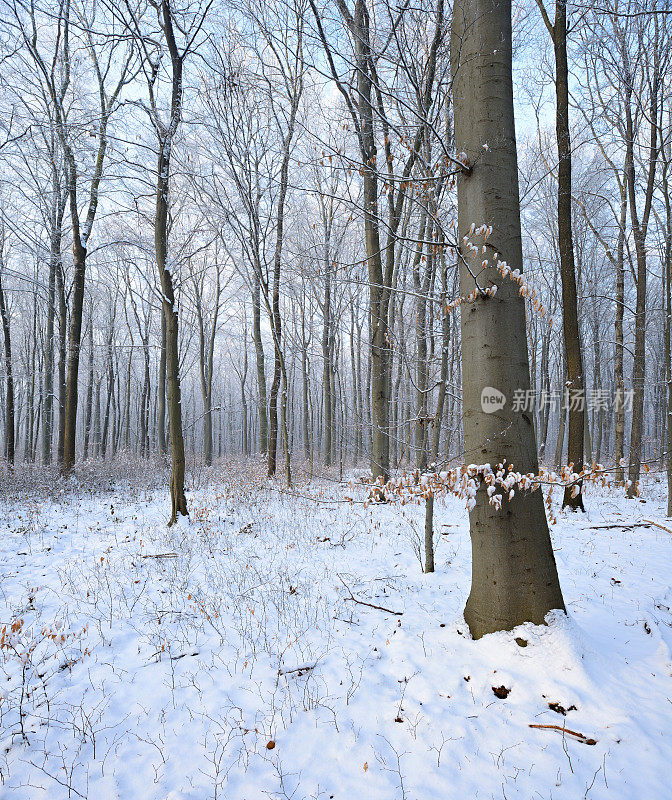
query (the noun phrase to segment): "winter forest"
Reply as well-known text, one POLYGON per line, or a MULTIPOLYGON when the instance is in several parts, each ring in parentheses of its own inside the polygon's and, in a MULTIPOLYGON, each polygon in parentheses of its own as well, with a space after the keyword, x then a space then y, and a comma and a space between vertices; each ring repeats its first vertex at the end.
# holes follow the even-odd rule
POLYGON ((667 0, 237 0, 0 0, 0 799, 365 800, 668 798, 672 743, 672 9, 667 0))

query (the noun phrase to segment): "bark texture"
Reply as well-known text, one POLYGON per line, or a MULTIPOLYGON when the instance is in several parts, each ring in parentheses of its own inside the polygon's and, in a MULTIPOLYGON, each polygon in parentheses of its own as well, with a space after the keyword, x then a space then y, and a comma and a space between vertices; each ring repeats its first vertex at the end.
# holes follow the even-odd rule
POLYGON ((6 381, 5 433, 5 456, 9 465, 13 467, 15 458, 15 412, 13 366, 11 343, 11 336, 9 316, 5 300, 5 294, 2 284, 2 255, 0 252, 0 315, 2 322, 4 346, 6 381))
MULTIPOLYGON (((461 245, 473 224, 493 226, 490 238, 473 237, 479 252, 474 256, 463 246, 460 270, 461 293, 468 296, 474 288, 472 273, 479 272, 480 286, 498 285, 497 296, 462 304, 463 426, 467 462, 498 464, 505 460, 522 473, 537 472, 538 464, 532 415, 511 410, 514 390, 529 390, 530 382, 524 303, 516 283, 500 276, 492 265, 496 253, 514 269, 523 267, 512 83, 511 0, 466 0, 454 10, 451 45, 451 58, 454 81, 455 139, 457 152, 466 154, 467 166, 458 184, 458 226, 461 245), (505 406, 492 414, 482 411, 482 390, 491 386, 506 395, 505 406), (483 244, 491 265, 481 271, 483 244)), ((484 485, 479 488, 470 518, 472 546, 472 584, 464 615, 474 638, 499 630, 508 630, 524 622, 543 623, 549 610, 564 608, 541 492, 516 493, 511 502, 504 496, 501 511, 489 504, 484 485)))
POLYGON ((155 251, 162 291, 166 338, 166 384, 172 469, 170 481, 171 509, 170 525, 176 522, 178 514, 188 516, 184 487, 185 471, 185 456, 182 423, 181 395, 179 369, 178 311, 176 307, 172 275, 167 258, 170 162, 173 140, 181 119, 183 88, 182 79, 184 55, 179 52, 174 35, 172 11, 169 0, 163 0, 161 7, 163 30, 170 55, 172 70, 172 89, 170 122, 166 128, 159 127, 160 136, 157 172, 155 227, 155 251))
MULTIPOLYGON (((572 230, 572 161, 569 114, 567 46, 567 13, 566 0, 557 0, 552 34, 555 54, 556 74, 556 131, 558 154, 558 232, 562 294, 563 329, 570 403, 568 413, 568 462, 573 464, 573 472, 580 473, 583 468, 585 418, 585 383, 578 313, 577 287, 572 230)), ((581 489, 582 483, 578 482, 579 492, 575 495, 573 487, 566 487, 562 506, 585 511, 581 489)))

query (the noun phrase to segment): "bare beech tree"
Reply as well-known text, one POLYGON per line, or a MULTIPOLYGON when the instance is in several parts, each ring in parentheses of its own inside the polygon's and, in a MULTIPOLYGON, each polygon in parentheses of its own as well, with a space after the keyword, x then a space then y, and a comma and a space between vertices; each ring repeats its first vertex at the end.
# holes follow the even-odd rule
MULTIPOLYGON (((390 467, 391 339, 390 318, 397 238, 404 210, 413 184, 411 178, 422 147, 435 89, 437 55, 444 38, 444 2, 439 0, 434 11, 429 54, 423 74, 408 77, 415 93, 416 108, 403 104, 410 120, 397 126, 387 102, 395 90, 384 82, 385 59, 375 48, 369 6, 366 0, 357 0, 352 11, 344 0, 336 0, 338 11, 349 37, 350 55, 346 55, 340 40, 328 38, 321 14, 314 0, 309 0, 330 73, 343 99, 356 140, 358 155, 358 169, 362 178, 363 196, 364 238, 369 289, 369 333, 370 337, 372 434, 371 468, 374 478, 388 480, 390 467), (393 163, 401 158, 393 152, 392 136, 401 137, 406 154, 398 171, 393 163), (336 58, 344 59, 349 75, 338 73, 336 58), (380 198, 381 189, 386 194, 386 202, 380 198), (378 149, 382 142, 382 151, 379 164, 378 149)), ((382 17, 390 27, 380 32, 387 45, 394 41, 407 9, 387 6, 382 9, 382 17)), ((401 55, 400 64, 402 76, 406 65, 401 55)), ((398 72, 394 70, 391 80, 393 85, 398 72)))
MULTIPOLYGON (((637 465, 664 470, 670 434, 670 382, 669 283, 669 27, 665 11, 652 0, 578 9, 560 1, 523 21, 547 43, 542 66, 526 54, 527 35, 512 55, 529 76, 518 160, 520 192, 499 194, 515 170, 504 64, 485 60, 484 51, 501 49, 489 24, 501 25, 508 12, 492 0, 459 6, 452 48, 447 34, 453 9, 439 0, 396 4, 388 0, 211 0, 93 0, 1 0, 5 36, 0 38, 0 188, 7 239, 1 284, 12 357, 13 413, 6 397, 9 364, 0 359, 0 418, 13 414, 14 450, 28 462, 52 459, 52 443, 71 470, 76 445, 87 458, 158 458, 171 447, 171 522, 186 511, 187 470, 236 454, 264 461, 268 474, 302 472, 314 479, 322 464, 331 480, 367 460, 378 499, 388 497, 398 472, 411 469, 418 492, 457 459, 477 465, 502 460, 536 470, 535 443, 545 464, 591 468, 592 456, 620 483, 631 460, 630 494, 638 491, 637 465), (487 384, 503 392, 510 402, 500 414, 481 415, 479 393, 487 384), (517 268, 525 267, 523 299, 496 268, 495 250, 517 268), (467 235, 472 225, 494 228, 475 265, 467 235), (510 406, 517 390, 545 401, 515 414, 510 406), (72 414, 79 385, 87 393, 81 423, 72 414), (562 336, 546 319, 563 314, 562 336), (581 395, 600 402, 580 414, 581 395), (555 101, 556 120, 548 126, 546 110, 555 101), (83 356, 86 375, 74 375, 83 356)), ((476 632, 501 604, 511 621, 561 603, 537 497, 517 497, 499 513, 479 497, 472 515, 476 577, 467 615, 476 632), (499 549, 490 542, 491 531, 502 529, 499 549)), ((425 568, 432 568, 433 495, 426 504, 425 568)), ((564 496, 569 505, 582 503, 575 480, 564 496)))
POLYGON ((37 9, 34 4, 27 6, 13 2, 14 20, 24 45, 34 62, 52 105, 56 130, 65 160, 66 182, 72 229, 74 273, 68 347, 67 388, 65 402, 62 472, 67 475, 74 468, 77 425, 78 380, 86 269, 87 247, 98 207, 99 193, 108 145, 107 131, 110 118, 119 105, 121 89, 133 78, 131 65, 135 57, 133 50, 125 41, 119 42, 112 27, 109 34, 101 36, 94 31, 97 25, 96 6, 89 11, 74 7, 70 0, 63 0, 55 18, 56 33, 53 53, 43 51, 38 33, 42 27, 37 17, 47 14, 51 20, 52 16, 47 10, 37 9), (88 204, 83 218, 79 208, 78 193, 83 176, 75 154, 77 130, 71 124, 67 102, 69 91, 77 91, 82 87, 71 87, 71 41, 73 18, 77 23, 77 30, 89 58, 98 93, 98 107, 92 121, 97 129, 95 134, 97 145, 93 172, 88 178, 88 204))
POLYGON ((0 224, 0 318, 2 323, 5 367, 6 376, 5 415, 5 429, 4 446, 5 456, 9 465, 13 467, 15 458, 15 404, 11 332, 9 312, 6 299, 6 294, 3 288, 4 257, 6 248, 4 219, 0 224))
MULTIPOLYGON (((461 246, 460 286, 463 297, 476 290, 476 300, 462 306, 463 420, 466 457, 480 464, 510 463, 521 473, 537 472, 538 464, 532 414, 512 411, 511 399, 516 390, 529 390, 530 382, 524 303, 514 282, 501 276, 495 266, 500 257, 517 270, 523 268, 512 81, 511 8, 509 0, 463 0, 454 10, 451 45, 453 74, 455 147, 465 156, 465 168, 458 184, 459 233, 461 246), (501 391, 507 400, 504 409, 487 414, 482 405, 483 392, 501 391), (493 230, 489 237, 482 233, 474 237, 475 255, 465 246, 472 232, 484 225, 493 230), (487 252, 489 265, 481 269, 482 247, 487 252), (483 292, 493 285, 498 289, 493 298, 483 292)), ((464 615, 475 639, 496 630, 510 629, 526 621, 542 624, 549 610, 564 608, 541 492, 517 493, 511 501, 504 497, 501 511, 489 504, 485 485, 479 486, 470 519, 472 543, 472 584, 464 615)))
POLYGON ((219 327, 219 319, 222 303, 222 292, 223 266, 220 260, 221 256, 215 244, 213 270, 211 272, 204 263, 198 271, 192 267, 191 274, 198 329, 198 357, 200 384, 203 403, 203 430, 204 458, 206 466, 211 466, 213 455, 212 400, 213 378, 215 367, 215 342, 219 327), (214 273, 214 295, 206 308, 206 292, 211 283, 210 277, 214 273))
MULTIPOLYGON (((580 473, 583 467, 586 402, 582 348, 578 317, 578 304, 572 228, 572 159, 569 112, 569 79, 567 49, 567 0, 556 0, 554 21, 552 23, 542 0, 536 1, 553 44, 555 59, 556 114, 556 133, 558 156, 557 178, 558 184, 558 239, 562 288, 562 302, 565 361, 567 368, 567 384, 570 395, 568 418, 568 459, 576 473, 580 473)), ((562 506, 585 511, 581 489, 582 484, 579 480, 577 493, 574 487, 566 487, 562 506)))
POLYGON ((158 154, 156 177, 156 207, 154 221, 155 254, 161 289, 165 331, 166 384, 168 407, 172 471, 170 481, 171 509, 169 525, 176 523, 178 515, 188 515, 184 486, 185 474, 185 459, 179 367, 178 309, 176 305, 173 270, 169 256, 168 225, 172 151, 183 115, 184 79, 184 62, 198 46, 200 33, 213 0, 199 4, 195 10, 191 7, 175 8, 169 0, 148 0, 148 7, 154 10, 161 41, 157 41, 154 30, 144 31, 142 15, 126 0, 125 4, 126 24, 142 51, 142 70, 146 79, 148 94, 148 104, 146 108, 157 138, 158 154), (165 119, 159 97, 166 55, 169 61, 168 78, 170 100, 165 119), (177 36, 184 40, 178 45, 177 36))

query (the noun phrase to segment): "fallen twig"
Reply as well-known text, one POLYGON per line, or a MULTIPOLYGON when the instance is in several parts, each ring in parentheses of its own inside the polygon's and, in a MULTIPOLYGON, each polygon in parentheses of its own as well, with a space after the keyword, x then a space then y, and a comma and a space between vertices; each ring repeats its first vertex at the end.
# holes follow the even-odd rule
POLYGON ((670 528, 666 527, 659 523, 652 520, 647 519, 643 519, 643 521, 662 529, 671 534, 672 534, 672 530, 670 528))
POLYGON ((551 724, 529 724, 529 728, 542 729, 555 730, 562 733, 564 735, 569 735, 574 737, 579 741, 587 745, 593 745, 597 744, 597 740, 590 738, 579 732, 576 732, 566 728, 551 724))
POLYGON ((349 593, 349 597, 346 599, 365 606, 386 612, 395 616, 401 616, 405 612, 394 611, 384 607, 366 602, 358 599, 353 595, 351 590, 345 583, 340 575, 337 575, 339 579, 349 593))
POLYGON ((299 676, 308 671, 312 670, 317 666, 316 662, 311 664, 306 664, 292 668, 280 668, 278 671, 279 675, 286 675, 298 672, 299 676))
MULTIPOLYGON (((608 524, 604 525, 590 526, 589 529, 594 530, 607 530, 612 529, 633 530, 637 528, 644 527, 650 527, 649 525, 633 524, 608 524)), ((648 519, 643 521, 648 522, 648 519)))
POLYGON ((405 612, 391 610, 387 608, 359 600, 353 596, 352 597, 345 598, 358 604, 362 605, 385 612, 391 614, 395 616, 401 616, 405 612))
POLYGON ((176 661, 181 659, 185 657, 194 657, 199 655, 199 651, 194 651, 196 652, 187 653, 183 653, 175 656, 171 656, 171 661, 176 661))
POLYGON ((141 554, 140 557, 144 559, 145 558, 177 558, 178 554, 174 552, 170 553, 146 554, 141 554))

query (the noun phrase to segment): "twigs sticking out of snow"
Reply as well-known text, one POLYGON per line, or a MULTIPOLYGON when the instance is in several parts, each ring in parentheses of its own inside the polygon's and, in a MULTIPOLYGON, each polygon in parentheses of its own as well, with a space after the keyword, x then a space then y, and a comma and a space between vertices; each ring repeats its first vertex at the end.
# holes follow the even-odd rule
POLYGON ((30 590, 26 612, 14 617, 0 628, 0 674, 4 678, 0 701, 9 712, 7 721, 1 713, 3 737, 9 732, 12 738, 17 732, 25 743, 29 743, 28 732, 35 732, 36 721, 43 712, 38 710, 44 702, 49 710, 54 699, 51 689, 51 680, 59 671, 72 670, 73 666, 91 654, 89 648, 83 646, 86 627, 77 632, 67 630, 64 622, 58 619, 49 624, 39 624, 39 610, 35 616, 33 602, 38 586, 30 590))

